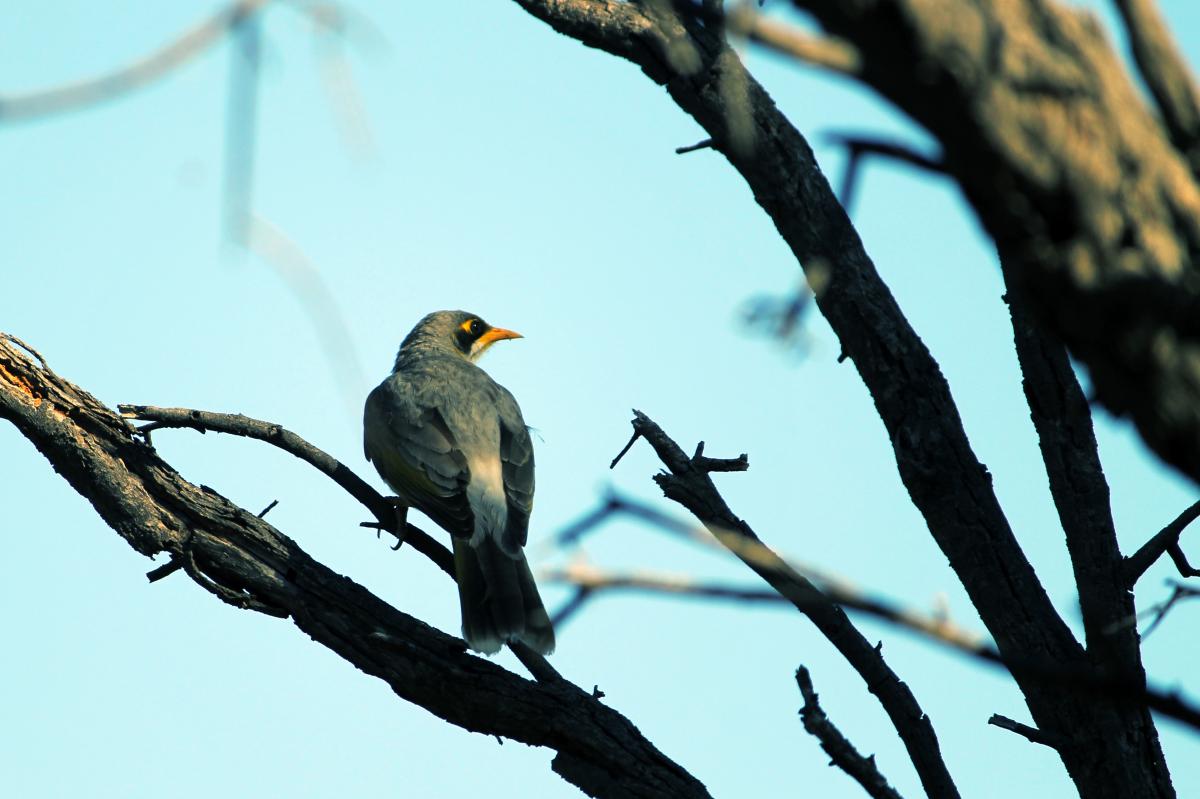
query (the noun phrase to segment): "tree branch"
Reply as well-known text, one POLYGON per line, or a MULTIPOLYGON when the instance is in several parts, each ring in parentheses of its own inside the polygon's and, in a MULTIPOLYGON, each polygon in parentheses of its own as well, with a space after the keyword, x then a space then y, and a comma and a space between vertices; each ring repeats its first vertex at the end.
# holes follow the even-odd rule
POLYGON ((655 423, 639 411, 634 411, 633 426, 636 434, 652 446, 669 471, 653 477, 666 496, 686 507, 733 553, 810 619, 856 671, 879 701, 903 742, 927 794, 931 797, 958 797, 958 791, 944 763, 932 724, 905 683, 890 669, 878 649, 871 645, 846 616, 844 611, 762 542, 746 523, 734 515, 714 487, 703 462, 702 447, 692 459, 655 423), (750 547, 738 546, 741 541, 750 541, 750 547))
POLYGON ((884 139, 854 135, 833 131, 825 134, 825 138, 831 143, 847 149, 847 159, 838 195, 842 206, 848 210, 852 207, 860 168, 866 156, 877 156, 903 164, 925 173, 942 175, 946 175, 946 167, 940 158, 934 158, 921 153, 901 143, 884 139))
POLYGON ((542 573, 542 579, 574 585, 577 593, 558 614, 568 616, 595 594, 610 589, 623 589, 754 602, 785 602, 794 606, 819 607, 831 602, 842 608, 863 613, 974 657, 998 664, 1002 663, 999 653, 979 634, 959 626, 943 615, 924 614, 872 595, 811 565, 784 558, 758 540, 745 537, 741 532, 712 524, 702 527, 682 522, 647 505, 624 497, 612 495, 597 509, 571 524, 560 533, 557 540, 562 545, 574 543, 614 514, 623 513, 692 543, 715 549, 767 570, 779 572, 780 579, 790 579, 793 572, 815 584, 818 594, 811 598, 801 596, 799 590, 788 595, 698 582, 689 577, 640 571, 626 574, 606 572, 581 564, 573 564, 564 569, 552 569, 542 573))
MULTIPOLYGON (((1113 237, 1132 230, 1133 246, 1123 249, 1138 276, 1189 275, 1186 252, 1200 252, 1200 195, 1193 186, 1172 184, 1185 174, 1177 155, 1163 150, 1157 123, 1128 113, 1137 98, 1122 77, 1106 82, 1120 62, 1101 54, 1083 68, 1053 71, 1060 63, 1021 49, 1044 32, 985 35, 994 15, 1026 13, 1030 7, 982 0, 947 16, 942 5, 895 0, 862 3, 816 0, 804 2, 830 34, 852 42, 863 57, 862 77, 916 116, 942 143, 947 169, 965 188, 985 225, 1033 289, 1043 288, 1038 313, 1091 367, 1110 407, 1117 407, 1122 384, 1143 386, 1148 360, 1152 390, 1138 389, 1129 400, 1143 435, 1168 459, 1200 478, 1200 342, 1173 347, 1174 337, 1148 357, 1143 341, 1162 328, 1162 319, 1200 329, 1200 293, 1171 289, 1134 303, 1135 318, 1112 320, 1104 305, 1131 307, 1130 282, 1092 281, 1105 290, 1081 297, 1063 289, 1064 273, 1111 276, 1113 237), (1098 124, 1071 111, 1050 116, 1022 101, 1058 97, 1073 99, 1096 95, 1106 102, 1098 124), (1083 130, 1109 130, 1133 137, 1114 152, 1100 134, 1081 143, 1087 157, 1071 150, 1083 130), (1131 220, 1126 192, 1134 190, 1150 204, 1131 220), (995 86, 994 74, 1018 71, 1007 85, 995 86), (1096 185, 1096 165, 1104 165, 1110 186, 1096 185), (1097 365, 1111 364, 1134 372, 1096 372, 1097 365), (1098 198, 1112 199, 1097 219, 1098 198), (998 103, 1010 98, 1018 119, 998 103), (1064 319, 1083 311, 1071 330, 1064 319), (963 121, 964 109, 985 117, 963 121)), ((972 451, 944 377, 877 273, 803 139, 727 45, 720 29, 686 17, 666 19, 636 5, 605 0, 516 0, 522 7, 560 32, 635 63, 699 123, 745 180, 803 267, 820 308, 871 392, 894 449, 901 479, 1007 661, 1032 658, 1087 669, 1086 653, 1053 607, 1003 515, 986 470, 972 451), (691 41, 700 62, 677 70, 664 55, 664 42, 691 41), (720 88, 732 81, 744 87, 743 101, 731 106, 720 88), (753 147, 735 146, 734 123, 751 129, 753 147)), ((1161 757, 1149 757, 1127 770, 1126 714, 1142 715, 1141 707, 1093 702, 1083 693, 1014 672, 1038 727, 1074 736, 1059 752, 1080 790, 1102 785, 1111 792, 1168 796, 1170 782, 1161 757)), ((1036 22, 1065 38, 1080 32, 1081 20, 1037 4, 1036 22)), ((1088 57, 1098 52, 1094 28, 1082 28, 1088 57)), ((1153 735, 1133 747, 1144 754, 1159 750, 1153 735)))
POLYGON ((1114 0, 1126 26, 1132 51, 1139 70, 1155 100, 1174 145, 1188 160, 1194 175, 1200 176, 1200 97, 1188 66, 1153 0, 1114 0))
MULTIPOLYGON (((1125 711, 1127 704, 1139 708, 1147 707, 1200 730, 1200 709, 1176 692, 1148 688, 1143 675, 1113 674, 1093 668, 1087 661, 1057 661, 1029 654, 1004 655, 996 648, 942 620, 929 620, 883 601, 840 588, 830 581, 828 598, 818 590, 812 600, 800 594, 800 588, 780 592, 800 610, 830 601, 851 609, 860 610, 901 627, 920 633, 930 640, 944 644, 979 661, 1003 667, 1025 685, 1036 685, 1041 692, 1106 699, 1106 703, 1087 704, 1098 719, 1106 720, 1100 708, 1104 705, 1125 711)), ((691 499, 663 492, 695 514, 718 545, 743 560, 757 572, 774 571, 778 582, 788 583, 798 576, 797 569, 755 538, 746 523, 738 519, 733 527, 705 520, 701 513, 706 508, 726 505, 709 480, 709 487, 685 474, 685 480, 699 489, 691 499)), ((650 508, 611 496, 602 507, 560 534, 560 540, 576 540, 615 511, 626 512, 691 540, 709 543, 700 532, 650 508)), ((650 442, 671 473, 654 476, 660 487, 678 476, 670 464, 687 462, 682 450, 659 427, 659 436, 634 420, 638 436, 650 442)), ((1043 731, 1065 746, 1079 746, 1079 740, 1068 733, 1060 734, 1043 731)), ((1190 595, 1194 590, 1186 587, 1182 593, 1190 595)))
MULTIPOLYGON (((858 75, 861 69, 862 58, 857 49, 844 40, 828 37, 813 36, 793 26, 781 23, 757 11, 748 4, 738 3, 721 18, 718 12, 703 15, 706 21, 722 20, 729 32, 746 38, 769 49, 837 74, 853 77, 858 75)), ((694 13, 695 7, 690 5, 688 9, 694 13)))
POLYGON ((416 526, 406 522, 403 534, 395 528, 397 520, 394 505, 342 463, 282 426, 237 414, 228 414, 181 408, 164 408, 142 405, 122 404, 117 406, 122 418, 152 422, 156 428, 189 428, 203 433, 210 430, 264 441, 310 464, 329 477, 368 509, 376 518, 378 527, 396 536, 398 540, 409 543, 451 577, 455 576, 453 557, 447 548, 416 526))
POLYGON ((1044 733, 1038 729, 998 714, 993 714, 988 720, 988 724, 1013 732, 1024 737, 1031 742, 1047 746, 1056 749, 1057 743, 1055 738, 1044 733))
POLYGON ((848 40, 865 56, 860 78, 930 131, 941 143, 946 164, 1009 265, 1037 320, 1088 367, 1097 400, 1115 414, 1131 416, 1145 442, 1164 460, 1200 482, 1200 261, 1200 188, 1192 168, 1168 140, 1162 124, 1151 115, 1092 13, 1050 0, 1031 4, 978 0, 947 16, 940 4, 903 0, 851 3, 840 0, 792 0, 796 6, 813 14, 827 34, 848 40))
POLYGON ((818 702, 818 696, 814 689, 809 672, 804 666, 800 666, 795 675, 804 703, 800 713, 805 730, 818 739, 822 748, 831 758, 831 765, 835 765, 860 784, 868 794, 876 799, 900 799, 900 795, 892 788, 885 777, 879 772, 873 756, 863 757, 828 718, 818 702))
MULTIPOLYGON (((1173 549, 1177 550, 1182 554, 1178 547, 1178 542, 1183 530, 1200 516, 1200 500, 1186 509, 1124 561, 1124 577, 1126 586, 1132 589, 1138 580, 1163 553, 1173 549)), ((1185 560, 1175 560, 1182 576, 1197 576, 1185 560)))
MULTIPOLYGON (((1015 347, 1023 378, 1023 389, 1037 436, 1055 507, 1064 532, 1078 592, 1088 651, 1094 661, 1113 673, 1128 674, 1133 680, 1144 680, 1139 639, 1134 628, 1113 628, 1114 623, 1134 613, 1134 600, 1123 574, 1122 559, 1111 511, 1109 489, 1099 457, 1089 405, 1074 372, 1065 347, 1054 336, 1042 331, 1031 315, 1026 299, 1016 285, 1010 265, 1001 263, 1008 291, 1006 296, 1014 332, 1015 347)), ((1153 724, 1147 712, 1135 722, 1144 726, 1153 724)))
POLYGON ((190 29, 169 44, 133 63, 108 74, 22 95, 0 96, 0 122, 21 121, 75 110, 109 100, 158 80, 202 53, 245 20, 262 9, 271 0, 238 0, 215 14, 209 19, 190 29))
POLYGON ((270 525, 210 489, 186 481, 135 435, 131 426, 86 392, 36 364, 7 340, 0 338, 0 413, 37 447, 56 469, 136 551, 149 556, 166 551, 189 562, 226 597, 250 600, 253 608, 289 617, 302 631, 361 670, 386 682, 398 696, 463 729, 557 749, 554 770, 590 795, 630 797, 708 797, 703 786, 646 740, 628 720, 564 679, 533 683, 465 651, 463 642, 391 607, 357 584, 318 563, 270 525))

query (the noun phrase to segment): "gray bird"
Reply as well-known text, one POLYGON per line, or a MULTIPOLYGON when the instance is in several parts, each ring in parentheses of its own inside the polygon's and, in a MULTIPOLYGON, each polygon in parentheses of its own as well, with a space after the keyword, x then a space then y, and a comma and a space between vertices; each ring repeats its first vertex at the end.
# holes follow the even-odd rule
POLYGON ((554 649, 554 632, 523 552, 534 494, 534 461, 532 441, 513 395, 474 363, 496 341, 521 337, 518 333, 489 325, 476 315, 461 311, 438 311, 425 316, 402 341, 392 373, 367 398, 364 416, 364 448, 380 475, 404 502, 420 510, 451 534, 460 596, 463 635, 471 649, 491 654, 508 641, 522 641, 545 655, 554 649))

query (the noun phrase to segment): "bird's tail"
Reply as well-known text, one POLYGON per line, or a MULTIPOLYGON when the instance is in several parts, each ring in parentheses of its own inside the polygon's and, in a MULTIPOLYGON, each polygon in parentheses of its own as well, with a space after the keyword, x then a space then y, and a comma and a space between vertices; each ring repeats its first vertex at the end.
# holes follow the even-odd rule
POLYGON ((457 537, 452 540, 461 603, 463 635, 471 649, 488 654, 496 653, 506 641, 521 641, 542 654, 550 654, 556 646, 553 627, 541 599, 525 556, 520 552, 515 559, 504 552, 487 536, 476 547, 457 537))

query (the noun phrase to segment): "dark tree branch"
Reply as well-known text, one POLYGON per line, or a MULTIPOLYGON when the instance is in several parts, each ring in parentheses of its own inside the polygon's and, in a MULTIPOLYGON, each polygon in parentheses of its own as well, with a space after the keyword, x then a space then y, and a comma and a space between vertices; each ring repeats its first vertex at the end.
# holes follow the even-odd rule
POLYGON ((841 608, 764 544, 746 523, 733 514, 713 485, 705 465, 701 447, 691 459, 657 424, 635 409, 633 424, 635 432, 652 446, 668 470, 653 477, 666 496, 686 507, 733 553, 810 619, 856 671, 879 701, 904 744, 927 794, 931 797, 958 797, 958 791, 944 763, 932 724, 905 683, 891 670, 880 653, 854 626, 841 608), (753 553, 738 544, 742 539, 753 543, 753 553))
POLYGON ((176 572, 183 568, 183 562, 181 558, 173 558, 166 563, 148 572, 146 576, 151 583, 156 582, 176 572))
POLYGON ((900 143, 883 139, 853 135, 836 131, 827 133, 825 137, 830 143, 843 147, 847 150, 847 159, 840 188, 838 194, 842 206, 848 210, 852 208, 861 165, 867 156, 874 156, 904 164, 926 173, 942 175, 946 174, 946 168, 940 159, 928 156, 900 143))
MULTIPOLYGON (((360 586, 315 561, 272 526, 213 491, 186 481, 136 436, 127 423, 86 392, 36 364, 6 340, 0 339, 0 417, 13 423, 120 536, 143 555, 171 552, 210 591, 217 585, 222 596, 273 615, 288 616, 305 633, 364 672, 384 680, 397 695, 466 730, 557 749, 553 769, 591 796, 634 797, 708 797, 703 786, 648 742, 628 720, 577 687, 539 668, 544 682, 534 683, 466 652, 463 643, 390 606, 360 586)), ((282 429, 270 434, 283 440, 282 429)))
MULTIPOLYGON (((562 34, 635 63, 700 124, 746 181, 803 268, 822 312, 865 382, 890 438, 902 481, 1008 663, 1022 658, 1053 662, 1077 670, 1088 667, 1086 653, 1055 610, 1004 518, 987 472, 973 453, 943 375, 880 278, 804 140, 727 46, 719 26, 651 13, 640 5, 602 0, 515 0, 562 34), (684 39, 700 58, 682 70, 665 53, 684 39), (752 148, 734 146, 734 122, 751 130, 752 148), (742 101, 732 106, 722 89, 731 82, 743 86, 742 101)), ((1043 119, 1031 112, 1014 120, 997 110, 989 81, 997 70, 1024 68, 1011 90, 1033 98, 1039 87, 1055 85, 1044 56, 1020 50, 1042 32, 957 41, 955 31, 987 32, 991 16, 1027 8, 983 0, 949 16, 940 5, 900 0, 861 3, 815 0, 804 4, 831 33, 855 44, 863 58, 862 78, 914 113, 941 141, 947 169, 965 188, 1002 252, 1034 286, 1051 273, 1061 284, 1066 266, 1108 270, 1111 245, 1094 238, 1100 220, 1075 213, 1097 207, 1096 196, 1114 198, 1103 228, 1111 240, 1112 219, 1128 220, 1126 191, 1157 199, 1129 227, 1143 276, 1190 273, 1179 266, 1192 241, 1200 252, 1200 221, 1186 209, 1200 207, 1200 192, 1167 184, 1167 173, 1182 168, 1176 156, 1155 149, 1153 121, 1135 130, 1149 136, 1121 159, 1101 141, 1098 153, 1053 152, 1079 140, 1076 130, 1131 130, 1123 116, 1137 100, 1119 74, 1112 90, 1104 80, 1121 67, 1115 58, 1088 64, 1093 74, 1070 73, 1061 90, 1077 96, 1076 82, 1108 101, 1099 127, 1071 112, 1043 119), (1055 165, 1114 164, 1108 175, 1124 175, 1127 162, 1146 168, 1129 183, 1099 191, 1093 180, 1064 183, 1055 165), (963 109, 986 112, 986 118, 962 122, 963 109), (1078 221, 1085 239, 1069 235, 1078 221), (1063 192, 1079 202, 1064 207, 1063 192), (1062 256, 1051 269, 1046 255, 1062 256), (1138 254, 1145 233, 1147 253, 1138 254)), ((1200 350, 1162 348, 1150 360, 1141 345, 1159 310, 1111 328, 1094 292, 1082 298, 1045 284, 1038 311, 1071 347, 1090 345, 1081 357, 1092 366, 1112 359, 1137 373, 1115 375, 1137 386, 1149 360, 1154 390, 1133 398, 1170 429, 1165 438, 1146 427, 1147 414, 1137 417, 1144 436, 1174 463, 1190 451, 1196 477, 1200 469, 1200 350), (1084 337, 1054 316, 1064 310, 1091 312, 1084 337), (1177 388, 1170 414, 1159 417, 1156 406, 1177 388)), ((1014 673, 1038 726, 1072 738, 1058 751, 1080 790, 1166 798, 1172 790, 1155 737, 1141 737, 1141 707, 1092 702, 1080 691, 1054 687, 1019 670, 1014 673)), ((1048 11, 1035 19, 1067 37, 1079 31, 1078 19, 1048 11)), ((1165 292, 1159 300, 1186 299, 1168 318, 1198 326, 1187 292, 1165 292)), ((1106 392, 1117 391, 1122 380, 1092 372, 1106 392)), ((1089 38, 1088 54, 1100 48, 1089 38)))
POLYGON ((711 31, 665 23, 642 14, 636 5, 600 0, 519 1, 521 5, 559 31, 635 62, 655 80, 666 85, 673 99, 707 129, 719 149, 743 175, 808 274, 816 300, 869 389, 892 442, 902 479, 1003 652, 1044 652, 1063 661, 1081 657, 1083 652, 1051 605, 1017 543, 995 497, 988 474, 972 453, 949 389, 936 363, 906 320, 863 249, 862 244, 814 161, 810 147, 720 39, 711 31), (720 73, 741 72, 759 147, 749 154, 737 154, 725 146, 726 106, 715 86, 720 73), (704 57, 695 74, 674 74, 659 56, 665 41, 689 36, 704 57))
MULTIPOLYGON (((117 407, 123 418, 150 421, 158 428, 186 428, 204 432, 210 430, 265 441, 310 464, 329 477, 368 509, 377 518, 372 526, 396 535, 400 540, 395 509, 389 501, 342 463, 282 426, 237 414, 228 414, 181 408, 163 408, 140 405, 122 404, 117 407)), ((416 526, 406 522, 402 538, 450 576, 455 576, 453 556, 446 547, 416 526)))
POLYGON ((1178 543, 1183 531, 1200 516, 1200 500, 1186 509, 1124 561, 1124 575, 1125 585, 1131 589, 1140 578, 1163 553, 1170 551, 1173 558, 1179 555, 1175 562, 1183 577, 1197 576, 1184 557, 1178 543))
POLYGON ((1168 546, 1168 553, 1181 576, 1187 578, 1187 577, 1200 576, 1200 571, 1190 565, 1178 541, 1177 541, 1168 546))
POLYGON ((1043 745, 1052 748, 1057 748, 1057 741, 1055 737, 1046 734, 1038 729, 998 714, 993 714, 988 720, 988 724, 1013 732, 1024 737, 1031 742, 1043 745))
POLYGON ((822 748, 831 758, 831 764, 838 767, 862 786, 868 794, 876 799, 900 799, 900 794, 894 790, 878 769, 873 755, 865 757, 860 754, 853 745, 828 718, 818 702, 818 695, 815 691, 808 670, 803 665, 797 669, 795 677, 804 702, 800 713, 805 730, 818 739, 822 748))
MULTIPOLYGON (((942 620, 930 620, 885 601, 828 584, 827 595, 819 591, 811 600, 800 594, 801 586, 781 592, 798 610, 803 605, 816 608, 826 601, 860 611, 921 634, 928 639, 948 646, 981 662, 1003 667, 1024 684, 1037 684, 1041 690, 1068 694, 1076 692, 1091 699, 1101 698, 1115 707, 1147 707, 1200 730, 1200 708, 1182 698, 1178 691, 1165 691, 1148 688, 1143 677, 1108 673, 1094 668, 1086 661, 1062 662, 1026 654, 1006 657, 996 648, 942 620)), ((701 519, 707 533, 722 547, 755 569, 775 572, 778 581, 788 583, 798 575, 797 570, 756 539, 748 538, 742 529, 749 530, 741 521, 733 528, 701 519)), ((568 528, 572 541, 577 540, 615 512, 627 513, 694 541, 700 538, 697 530, 651 508, 613 496, 600 509, 568 528)), ((675 460, 670 447, 686 460, 682 450, 662 432, 663 451, 656 450, 665 463, 675 460)), ((1045 732, 1064 746, 1078 745, 1078 740, 1070 735, 1045 732)), ((724 501, 713 487, 699 503, 724 505, 724 501)), ((654 477, 659 484, 675 476, 659 474, 654 477)), ((642 436, 653 445, 655 440, 642 427, 642 436)), ((694 515, 701 516, 693 507, 685 505, 694 515)), ((667 494, 669 498, 684 504, 683 500, 667 494)))
POLYGON ((704 149, 710 149, 713 145, 713 139, 704 139, 692 145, 676 147, 675 152, 677 154, 686 154, 704 149))
POLYGON ((1172 586, 1172 592, 1169 598, 1163 602, 1158 604, 1139 616, 1146 615, 1153 615, 1151 622, 1142 633, 1143 638, 1147 637, 1154 632, 1165 619, 1168 614, 1182 599, 1200 597, 1200 589, 1177 583, 1172 586))
POLYGON ((1195 175, 1200 176, 1200 98, 1190 70, 1159 11, 1154 0, 1114 0, 1126 26, 1132 51, 1140 72, 1151 92, 1173 143, 1188 160, 1195 175))
POLYGON ((849 41, 864 56, 860 79, 925 127, 940 142, 946 164, 1009 265, 1037 320, 1088 367, 1097 400, 1113 413, 1131 416, 1144 440, 1162 459, 1200 481, 1200 189, 1194 172, 1146 106, 1092 13, 1050 0, 1030 4, 988 0, 965 4, 950 16, 940 4, 905 0, 847 3, 840 0, 792 0, 797 7, 812 14, 828 34, 849 41))
POLYGON ((726 11, 718 1, 698 6, 689 0, 673 0, 672 4, 680 15, 700 18, 708 25, 723 27, 731 35, 741 37, 774 51, 797 59, 803 62, 844 76, 855 77, 861 71, 862 58, 858 51, 846 41, 830 37, 815 36, 792 25, 780 22, 756 10, 747 3, 738 3, 726 11))
MULTIPOLYGON (((1009 264, 1001 264, 1008 287, 1007 300, 1014 332, 1015 347, 1023 378, 1023 387, 1048 477, 1050 489, 1064 534, 1078 592, 1089 656, 1095 663, 1109 673, 1128 675, 1129 680, 1145 681, 1136 628, 1113 626, 1135 612, 1132 592, 1128 590, 1111 510, 1109 489, 1098 454, 1090 407, 1076 377, 1064 345, 1035 322, 1020 288, 1016 288, 1009 264)), ((1149 712, 1128 721, 1140 725, 1145 737, 1155 737, 1149 712)))

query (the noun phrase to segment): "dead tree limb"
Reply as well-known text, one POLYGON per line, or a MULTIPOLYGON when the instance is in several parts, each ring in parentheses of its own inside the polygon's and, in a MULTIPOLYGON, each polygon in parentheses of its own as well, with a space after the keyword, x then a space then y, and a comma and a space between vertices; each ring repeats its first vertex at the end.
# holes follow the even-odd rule
POLYGON ((948 173, 958 182, 1012 273, 1010 284, 1028 297, 1033 316, 1087 366, 1097 400, 1116 415, 1130 415, 1145 442, 1165 461, 1200 482, 1200 189, 1193 161, 1197 131, 1195 87, 1149 2, 1124 3, 1140 66, 1164 111, 1162 120, 1150 111, 1093 12, 1052 0, 1024 3, 984 0, 959 6, 949 15, 942 3, 898 0, 847 3, 840 0, 793 0, 794 6, 811 13, 827 34, 849 42, 862 56, 859 78, 923 126, 939 141, 948 173))
MULTIPOLYGON (((999 506, 989 475, 970 447, 959 414, 938 366, 898 307, 814 160, 810 146, 743 66, 718 27, 647 5, 600 0, 516 0, 520 6, 565 35, 636 64, 698 122, 749 186, 804 269, 820 308, 870 392, 893 447, 902 481, 1006 660, 1032 659, 1088 669, 1088 656, 1051 604, 999 506), (731 103, 722 86, 742 86, 738 103, 731 103), (696 57, 686 64, 669 56, 685 47, 696 57)), ((945 14, 942 4, 898 0, 857 3, 804 2, 830 34, 855 44, 863 60, 863 81, 876 82, 901 107, 912 106, 941 143, 948 173, 964 185, 1005 257, 1023 274, 1063 277, 1066 263, 1095 275, 1112 238, 1071 238, 1069 223, 1093 204, 1087 191, 1073 192, 1080 205, 1063 205, 1059 176, 1042 140, 1060 150, 1079 137, 1073 131, 1098 129, 1073 117, 1029 120, 1010 120, 954 82, 971 80, 970 89, 998 68, 1027 68, 1022 90, 1031 96, 1052 77, 1049 64, 1011 44, 1024 39, 986 40, 981 21, 965 57, 946 65, 963 47, 953 37, 959 26, 1001 7, 1024 10, 1029 7, 984 0, 961 14, 945 14), (1011 133, 1004 154, 1025 169, 997 166, 997 136, 1011 133), (941 37, 929 37, 912 20, 921 15, 941 37), (963 105, 987 117, 962 125, 963 105), (1037 255, 1072 256, 1045 264, 1037 255), (1054 209, 1054 219, 1024 218, 1054 209), (977 51, 988 57, 973 65, 977 51)), ((1173 794, 1155 733, 1141 726, 1142 706, 1092 702, 1086 694, 1049 685, 1019 671, 1014 674, 1039 728, 1068 736, 1059 754, 1081 794, 1165 798, 1173 794)), ((1152 259, 1140 257, 1144 275, 1174 274, 1191 242, 1200 243, 1200 191, 1168 185, 1171 179, 1190 179, 1180 158, 1168 150, 1155 120, 1124 120, 1115 112, 1138 102, 1125 82, 1108 88, 1100 74, 1066 75, 1114 103, 1103 124, 1128 134, 1139 147, 1125 150, 1136 169, 1132 182, 1113 190, 1115 219, 1125 219, 1126 191, 1147 193, 1149 219, 1130 227, 1134 250, 1144 244, 1152 259)), ((1156 318, 1198 327, 1188 292, 1173 287, 1137 304, 1138 313, 1109 327, 1095 319, 1112 315, 1105 305, 1134 295, 1106 290, 1036 310, 1041 316, 1066 315, 1050 326, 1092 369, 1096 384, 1111 393, 1146 378, 1145 332, 1162 329, 1156 318), (1184 299, 1163 317, 1161 303, 1184 299), (1089 313, 1080 321, 1068 318, 1076 307, 1089 313), (1125 348, 1115 361, 1104 348, 1125 348), (1117 370, 1101 375, 1106 357, 1117 370), (1117 367, 1137 370, 1130 380, 1117 367)), ((1200 478, 1200 339, 1194 360, 1170 340, 1148 372, 1154 386, 1141 410, 1175 399, 1167 425, 1141 431, 1163 456, 1200 478)), ((1115 57, 1087 64, 1094 72, 1121 69, 1115 57)), ((1144 429, 1148 419, 1110 393, 1109 406, 1130 409, 1144 429)), ((1088 152, 1089 159, 1111 165, 1115 154, 1088 152)), ((1055 33, 1062 33, 1061 14, 1046 12, 1055 33)), ((1072 166, 1079 153, 1059 153, 1072 166)))
POLYGON ((698 781, 656 749, 628 720, 569 682, 544 671, 534 683, 466 652, 462 641, 437 630, 383 602, 362 587, 317 562, 268 523, 209 489, 189 483, 144 443, 129 424, 83 390, 38 365, 8 339, 0 338, 0 417, 14 424, 76 491, 89 500, 106 523, 139 552, 150 557, 163 551, 184 560, 189 575, 226 602, 291 619, 302 631, 361 670, 386 682, 398 696, 463 729, 557 749, 554 770, 589 795, 620 797, 709 797, 698 781))
POLYGON ((878 769, 873 755, 864 757, 830 720, 821 707, 808 670, 801 665, 794 676, 804 701, 800 713, 805 730, 818 739, 822 748, 831 758, 830 765, 836 766, 856 781, 873 799, 902 799, 878 769))
POLYGON ((118 406, 122 418, 151 422, 155 428, 185 428, 205 432, 210 430, 264 441, 310 464, 329 477, 363 505, 376 517, 378 529, 389 531, 401 541, 409 543, 451 577, 455 576, 453 556, 446 547, 419 528, 407 522, 402 536, 396 528, 395 508, 390 502, 345 465, 296 434, 276 424, 255 419, 239 414, 225 414, 185 408, 163 408, 143 405, 123 404, 118 406))
POLYGON ((1127 587, 1131 589, 1150 566, 1159 559, 1164 552, 1170 552, 1182 577, 1197 576, 1197 571, 1191 568, 1183 554, 1178 541, 1183 531, 1200 516, 1200 500, 1190 506, 1150 539, 1132 555, 1124 560, 1124 576, 1127 587))
MULTIPOLYGON (((958 791, 944 762, 933 726, 908 687, 884 660, 880 651, 868 641, 847 617, 843 609, 832 601, 810 581, 762 543, 752 529, 731 511, 713 485, 708 466, 702 447, 690 458, 655 422, 636 410, 633 422, 635 438, 641 438, 651 445, 668 470, 653 477, 667 497, 683 505, 707 527, 729 532, 730 539, 745 539, 757 544, 752 554, 730 542, 727 547, 770 585, 806 615, 855 670, 879 701, 904 745, 928 797, 958 797, 958 791)), ((714 460, 721 466, 730 461, 714 460)))

